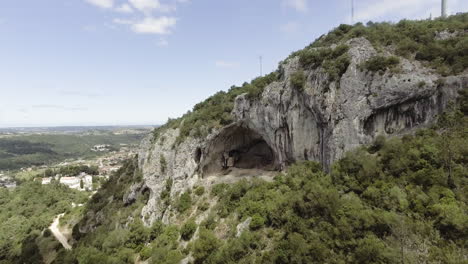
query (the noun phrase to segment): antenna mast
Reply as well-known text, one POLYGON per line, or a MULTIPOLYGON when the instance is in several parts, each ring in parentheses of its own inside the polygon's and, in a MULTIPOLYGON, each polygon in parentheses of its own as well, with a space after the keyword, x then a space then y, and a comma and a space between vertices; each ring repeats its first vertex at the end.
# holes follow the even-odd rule
POLYGON ((441 16, 444 18, 448 17, 447 16, 447 0, 442 0, 441 7, 441 16))
POLYGON ((351 24, 354 24, 354 0, 351 0, 351 24))
POLYGON ((262 56, 259 57, 260 65, 260 76, 263 76, 263 65, 261 64, 263 64, 262 60, 263 60, 262 56))

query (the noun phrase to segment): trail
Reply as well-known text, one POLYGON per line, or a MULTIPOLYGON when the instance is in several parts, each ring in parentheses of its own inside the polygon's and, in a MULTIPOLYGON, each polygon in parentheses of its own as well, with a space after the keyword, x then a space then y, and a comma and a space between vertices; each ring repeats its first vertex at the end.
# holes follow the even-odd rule
POLYGON ((278 175, 279 172, 275 171, 267 171, 259 169, 246 169, 230 168, 229 170, 223 173, 213 174, 209 175, 202 180, 206 186, 222 183, 226 183, 229 184, 237 182, 243 179, 251 180, 254 179, 261 179, 269 182, 273 181, 274 176, 278 175))
POLYGON ((72 248, 70 244, 68 242, 67 238, 63 235, 59 229, 59 220, 63 215, 64 217, 64 213, 57 216, 56 217, 53 222, 49 227, 51 231, 54 236, 62 245, 66 250, 71 250, 72 248))

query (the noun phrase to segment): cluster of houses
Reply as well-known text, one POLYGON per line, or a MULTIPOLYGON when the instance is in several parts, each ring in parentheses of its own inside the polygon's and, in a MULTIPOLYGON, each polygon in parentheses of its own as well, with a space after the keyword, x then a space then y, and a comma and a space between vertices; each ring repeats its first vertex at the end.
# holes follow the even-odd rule
POLYGON ((0 187, 9 188, 14 188, 16 187, 16 183, 11 177, 7 176, 2 173, 0 173, 0 187))
POLYGON ((107 144, 103 144, 99 145, 96 145, 91 148, 92 151, 99 152, 109 151, 111 146, 107 144))
POLYGON ((54 177, 50 177, 42 178, 42 184, 50 184, 53 180, 58 181, 62 184, 67 185, 69 188, 74 189, 81 191, 91 191, 93 188, 93 176, 89 175, 86 174, 86 173, 82 173, 78 176, 70 177, 62 177, 61 175, 57 175, 54 177))

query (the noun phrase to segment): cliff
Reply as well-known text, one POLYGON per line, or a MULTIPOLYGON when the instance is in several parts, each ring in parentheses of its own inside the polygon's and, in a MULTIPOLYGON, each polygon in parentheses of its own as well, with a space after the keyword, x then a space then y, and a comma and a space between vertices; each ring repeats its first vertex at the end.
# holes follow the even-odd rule
POLYGON ((372 24, 341 25, 302 50, 293 53, 280 64, 277 71, 215 94, 178 119, 171 119, 143 140, 137 157, 126 162, 92 198, 72 232, 76 241, 71 252, 63 251, 58 259, 81 259, 83 263, 175 263, 398 263, 457 263, 468 258, 466 254, 467 206, 466 197, 468 97, 468 13, 446 19, 372 24))
MULTIPOLYGON (((222 175, 228 173, 230 168, 270 170, 281 171, 294 162, 304 160, 319 161, 328 172, 331 163, 342 157, 346 152, 364 144, 369 144, 379 135, 390 137, 403 135, 431 125, 463 87, 468 87, 468 76, 466 72, 453 76, 443 77, 432 69, 423 66, 421 62, 400 57, 397 68, 374 72, 364 69, 363 64, 379 54, 367 39, 361 37, 348 40, 345 54, 349 59, 347 66, 337 81, 330 81, 330 74, 321 66, 315 68, 302 66, 299 56, 293 56, 280 65, 277 79, 266 86, 258 99, 245 93, 235 97, 231 124, 214 129, 205 137, 188 136, 178 143, 180 128, 164 128, 157 138, 152 134, 142 141, 138 164, 142 169, 146 185, 151 191, 149 202, 143 209, 142 216, 149 224, 162 217, 167 224, 171 210, 161 203, 160 197, 167 180, 172 179, 171 197, 191 188, 209 175, 222 175), (292 79, 297 71, 304 75, 304 79, 299 88, 292 79)), ((379 53, 386 57, 395 56, 389 49, 379 53)), ((332 52, 340 46, 332 45, 332 52)))

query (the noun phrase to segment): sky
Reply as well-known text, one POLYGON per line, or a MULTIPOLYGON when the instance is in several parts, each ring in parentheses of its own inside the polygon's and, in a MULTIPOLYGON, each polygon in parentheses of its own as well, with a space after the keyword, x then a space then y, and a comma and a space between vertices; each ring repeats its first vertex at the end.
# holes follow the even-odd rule
MULTIPOLYGON (((249 81, 260 74, 259 56, 263 57, 263 70, 265 74, 276 69, 279 62, 292 52, 301 49, 340 24, 351 22, 351 0, 110 0, 0 0, 0 127, 92 125, 149 125, 162 124, 170 117, 179 117, 199 102, 218 91, 249 81)), ((380 21, 397 21, 404 18, 420 19, 440 16, 440 0, 355 0, 355 22, 380 21)), ((468 12, 468 0, 448 0, 449 13, 468 12)))

